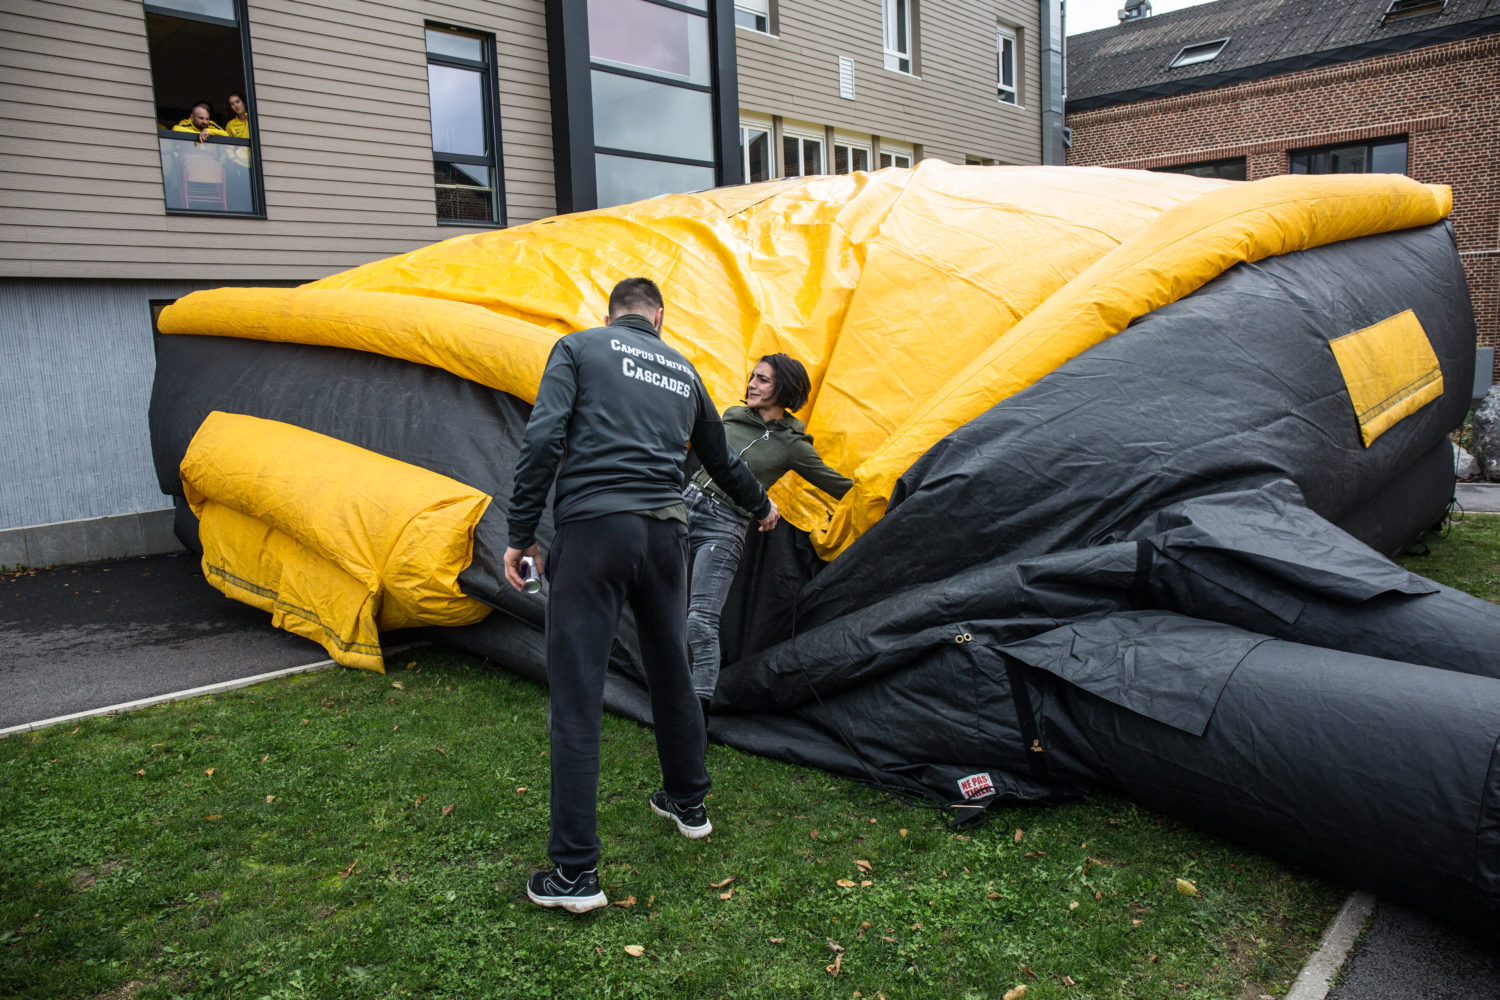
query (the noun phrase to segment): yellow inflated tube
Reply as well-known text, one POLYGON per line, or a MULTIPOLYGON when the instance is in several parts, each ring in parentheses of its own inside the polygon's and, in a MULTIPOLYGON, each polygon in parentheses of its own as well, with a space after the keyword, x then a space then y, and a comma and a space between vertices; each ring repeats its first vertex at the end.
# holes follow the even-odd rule
POLYGON ((945 436, 1153 310, 1181 299, 1235 265, 1354 238, 1435 223, 1448 216, 1452 193, 1447 187, 1420 184, 1398 174, 1317 177, 1289 175, 1215 189, 1166 212, 1142 232, 1093 263, 1027 315, 930 398, 853 476, 855 486, 835 508, 829 525, 812 537, 820 555, 832 559, 882 516, 897 480, 925 451, 945 436))
POLYGON ((474 527, 490 503, 490 496, 447 477, 299 427, 253 417, 215 411, 209 415, 192 439, 180 469, 186 498, 199 519, 205 577, 227 595, 272 613, 274 625, 318 642, 342 665, 384 672, 379 630, 427 625, 465 625, 484 619, 490 607, 463 594, 456 579, 472 560, 474 527))

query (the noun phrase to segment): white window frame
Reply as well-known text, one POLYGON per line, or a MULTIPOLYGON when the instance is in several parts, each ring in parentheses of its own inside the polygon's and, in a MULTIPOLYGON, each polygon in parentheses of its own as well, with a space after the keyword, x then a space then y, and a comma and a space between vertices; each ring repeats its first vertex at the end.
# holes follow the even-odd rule
POLYGON ((740 142, 742 166, 742 182, 751 184, 748 133, 763 133, 766 137, 769 162, 769 174, 767 179, 774 179, 779 176, 779 150, 774 146, 775 132, 772 121, 769 117, 763 118, 742 116, 739 123, 740 129, 740 142))
POLYGON ((864 153, 866 164, 864 170, 872 170, 875 161, 869 136, 855 135, 836 131, 833 139, 832 156, 827 166, 829 173, 838 173, 837 166, 838 153, 840 149, 846 149, 850 174, 861 168, 854 167, 854 152, 859 151, 864 153))
POLYGON ((778 151, 781 175, 787 177, 817 176, 801 173, 806 157, 806 149, 809 144, 815 144, 819 151, 820 175, 826 173, 829 168, 827 146, 824 133, 810 126, 787 125, 783 122, 781 147, 778 151), (798 141, 797 174, 785 172, 785 145, 788 140, 798 141))
POLYGON ((997 90, 998 100, 1002 103, 1019 107, 1019 40, 1017 31, 1004 26, 997 26, 997 90), (1007 87, 1005 83, 1007 64, 1007 55, 1012 85, 1007 87))
POLYGON ((734 5, 736 27, 755 32, 767 34, 771 33, 770 0, 735 0, 734 5), (749 24, 745 23, 741 18, 742 13, 754 20, 749 24))
POLYGON ((882 140, 878 161, 879 168, 894 166, 909 168, 914 164, 914 148, 908 145, 896 142, 889 142, 882 140))
POLYGON ((915 70, 913 24, 911 14, 913 0, 882 0, 883 18, 884 67, 889 70, 914 76, 915 70), (903 33, 905 38, 905 49, 900 48, 903 33))

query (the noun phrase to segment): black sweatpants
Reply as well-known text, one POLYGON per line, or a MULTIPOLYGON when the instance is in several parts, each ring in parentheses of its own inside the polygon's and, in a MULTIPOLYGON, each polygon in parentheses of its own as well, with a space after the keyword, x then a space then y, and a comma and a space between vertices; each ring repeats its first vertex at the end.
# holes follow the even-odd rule
POLYGON ((551 823, 548 852, 556 865, 584 868, 596 866, 601 852, 596 820, 604 681, 612 642, 625 602, 634 610, 641 656, 649 689, 663 789, 679 805, 699 804, 711 786, 704 762, 706 736, 701 711, 692 687, 686 632, 688 540, 686 524, 629 513, 617 513, 560 525, 545 566, 550 583, 546 619, 547 670, 550 695, 551 823))

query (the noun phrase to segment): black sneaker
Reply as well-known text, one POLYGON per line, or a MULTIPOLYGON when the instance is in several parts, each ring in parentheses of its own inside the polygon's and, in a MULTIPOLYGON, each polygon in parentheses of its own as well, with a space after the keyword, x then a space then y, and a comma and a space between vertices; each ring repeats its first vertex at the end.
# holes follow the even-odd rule
POLYGON ((569 880, 560 868, 535 872, 529 879, 527 885, 527 897, 537 905, 550 908, 562 908, 575 914, 587 912, 607 905, 606 896, 599 887, 597 869, 589 869, 580 873, 575 879, 569 880))
POLYGON ((649 803, 652 810, 661 817, 672 819, 683 836, 692 839, 698 839, 708 836, 713 830, 702 803, 688 807, 682 807, 672 802, 661 789, 650 795, 649 803))

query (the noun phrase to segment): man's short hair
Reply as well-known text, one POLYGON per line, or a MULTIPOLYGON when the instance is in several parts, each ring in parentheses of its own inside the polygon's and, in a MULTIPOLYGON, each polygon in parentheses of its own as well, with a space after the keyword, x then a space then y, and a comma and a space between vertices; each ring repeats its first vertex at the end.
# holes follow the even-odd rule
POLYGON ((663 298, 659 289, 655 282, 648 278, 640 277, 632 277, 620 281, 611 292, 608 307, 609 315, 611 319, 627 314, 638 314, 651 318, 656 310, 664 308, 663 298))
POLYGON ((190 111, 195 110, 200 107, 204 108, 208 117, 212 118, 214 113, 212 104, 206 100, 196 102, 191 106, 190 111))

